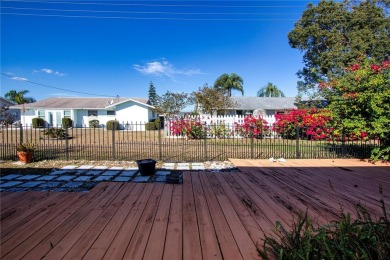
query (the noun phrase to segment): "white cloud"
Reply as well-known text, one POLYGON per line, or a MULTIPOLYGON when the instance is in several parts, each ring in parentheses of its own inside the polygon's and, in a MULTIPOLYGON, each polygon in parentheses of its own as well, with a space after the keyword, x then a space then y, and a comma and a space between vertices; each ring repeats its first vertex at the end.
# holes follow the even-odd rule
POLYGON ((28 81, 28 79, 27 78, 14 76, 15 77, 13 77, 10 79, 21 81, 28 81))
POLYGON ((200 70, 186 69, 183 70, 177 69, 174 66, 164 59, 161 61, 157 61, 149 62, 144 65, 140 65, 136 64, 132 67, 139 72, 146 75, 165 76, 172 78, 176 75, 183 75, 190 76, 198 74, 202 74, 200 70))
POLYGON ((42 69, 38 71, 39 70, 33 70, 33 72, 41 72, 49 74, 52 74, 58 76, 65 76, 66 74, 61 72, 55 71, 51 69, 45 68, 42 69))

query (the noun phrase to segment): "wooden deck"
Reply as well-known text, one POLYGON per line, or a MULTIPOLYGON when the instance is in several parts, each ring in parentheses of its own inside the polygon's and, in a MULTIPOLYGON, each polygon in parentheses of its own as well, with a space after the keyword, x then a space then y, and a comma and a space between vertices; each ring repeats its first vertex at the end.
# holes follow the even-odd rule
POLYGON ((265 232, 272 232, 276 219, 286 225, 291 223, 294 212, 309 210, 309 214, 320 224, 335 219, 342 209, 354 213, 354 205, 359 202, 368 208, 373 214, 380 215, 381 211, 379 200, 383 196, 387 208, 390 209, 390 165, 373 165, 357 160, 289 160, 285 163, 272 163, 267 160, 231 160, 242 172, 184 172, 184 183, 180 185, 159 184, 109 183, 102 183, 89 192, 83 193, 53 193, 43 192, 1 193, 1 230, 0 259, 11 259, 187 259, 258 259, 256 244, 260 244, 265 232), (379 193, 380 185, 383 190, 383 195, 379 193))

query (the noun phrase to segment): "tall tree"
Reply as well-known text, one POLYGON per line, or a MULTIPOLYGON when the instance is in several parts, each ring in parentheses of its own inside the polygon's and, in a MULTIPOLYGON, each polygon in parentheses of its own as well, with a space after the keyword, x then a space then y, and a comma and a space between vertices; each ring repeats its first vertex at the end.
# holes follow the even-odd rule
POLYGON ((273 84, 270 81, 269 83, 258 91, 257 94, 258 97, 285 97, 284 93, 273 84))
POLYGON ((357 61, 357 57, 363 53, 378 60, 385 60, 390 55, 390 20, 388 16, 388 3, 385 1, 369 0, 365 1, 353 1, 345 0, 341 2, 322 0, 317 5, 309 4, 299 20, 295 23, 295 27, 288 35, 289 43, 292 48, 299 49, 303 54, 303 58, 304 68, 297 73, 301 80, 298 84, 298 89, 300 93, 311 94, 316 94, 315 86, 319 82, 326 80, 330 80, 344 73, 344 68, 357 61))
POLYGON ((167 117, 171 117, 175 115, 176 115, 188 105, 192 104, 192 100, 187 93, 176 93, 167 91, 167 92, 160 97, 158 97, 156 108, 156 109, 159 114, 163 114, 167 117))
POLYGON ((153 106, 156 106, 158 101, 158 96, 156 92, 156 90, 154 86, 153 82, 150 82, 148 94, 148 103, 153 106))
POLYGON ((225 91, 221 89, 215 88, 211 88, 206 84, 197 91, 192 93, 194 101, 198 108, 202 113, 213 115, 217 112, 223 112, 228 108, 233 106, 233 102, 231 97, 227 96, 225 91))
POLYGON ((34 98, 30 97, 25 97, 25 95, 30 91, 26 90, 17 91, 15 90, 11 90, 6 93, 5 93, 4 97, 11 101, 12 101, 18 104, 32 103, 37 101, 34 98))
POLYGON ((214 84, 214 88, 217 88, 225 90, 227 92, 228 96, 231 96, 232 92, 232 90, 236 90, 241 92, 243 96, 244 94, 243 84, 243 80, 241 77, 234 73, 227 74, 225 73, 218 77, 214 84))

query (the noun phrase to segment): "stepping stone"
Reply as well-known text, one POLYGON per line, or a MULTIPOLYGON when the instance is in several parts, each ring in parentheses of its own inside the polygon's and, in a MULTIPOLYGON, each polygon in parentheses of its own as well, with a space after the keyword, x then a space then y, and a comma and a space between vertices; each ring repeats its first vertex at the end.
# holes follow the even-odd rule
POLYGON ((82 170, 86 170, 90 169, 94 167, 94 165, 83 165, 79 167, 76 169, 82 170))
POLYGON ((127 170, 123 171, 120 175, 121 176, 130 177, 134 176, 134 174, 138 171, 132 170, 127 170))
POLYGON ((92 168, 94 169, 92 170, 104 170, 108 168, 107 166, 96 166, 92 168))
POLYGON ((30 190, 28 189, 30 188, 22 187, 14 187, 16 188, 12 188, 5 190, 8 192, 22 192, 30 190))
POLYGON ((162 168, 167 169, 175 169, 175 163, 164 163, 162 166, 162 168))
POLYGON ((190 166, 189 163, 178 163, 176 169, 179 170, 190 170, 190 166))
POLYGON ((165 175, 161 175, 159 176, 155 176, 155 178, 153 178, 153 181, 156 182, 165 182, 166 180, 166 176, 165 175))
POLYGON ((73 173, 76 175, 86 174, 88 171, 89 170, 77 170, 73 173))
POLYGON ((97 177, 93 180, 96 181, 108 181, 114 176, 106 175, 104 176, 102 175, 97 177))
POLYGON ((136 177, 133 179, 133 182, 141 183, 146 182, 148 182, 150 178, 150 176, 144 176, 140 175, 136 177))
POLYGON ((171 171, 158 171, 154 174, 157 176, 165 176, 171 173, 169 172, 171 171))
POLYGON ((104 176, 108 175, 109 176, 113 176, 118 175, 119 172, 117 171, 113 171, 109 170, 111 171, 106 171, 101 174, 104 176))
POLYGON ((129 182, 131 178, 132 177, 128 177, 118 176, 120 177, 116 177, 113 181, 120 182, 129 182))
POLYGON ((24 182, 16 181, 10 181, 0 184, 0 188, 7 188, 19 185, 20 184, 24 182))
POLYGON ((50 175, 61 175, 67 173, 67 170, 55 170, 51 172, 50 171, 50 175))
POLYGON ((56 179, 58 181, 69 181, 75 178, 75 176, 65 175, 63 176, 61 176, 56 179))
POLYGON ((38 181, 49 181, 54 179, 58 177, 57 176, 45 175, 47 176, 43 176, 36 179, 38 181))
POLYGON ((17 179, 20 180, 31 180, 35 179, 39 177, 41 177, 41 175, 27 175, 23 176, 17 179))
POLYGON ((76 181, 88 181, 94 176, 80 176, 75 179, 73 180, 76 181))
POLYGON ((27 182, 23 184, 19 185, 19 187, 32 188, 37 186, 45 182, 39 181, 29 181, 31 182, 27 182))
POLYGON ((15 174, 11 174, 6 176, 1 177, 1 180, 12 180, 17 178, 23 175, 15 174))
POLYGON ((75 188, 79 187, 83 185, 83 182, 69 182, 60 187, 63 188, 75 188))
POLYGON ((88 170, 90 171, 86 171, 85 174, 87 175, 91 175, 96 176, 100 175, 103 171, 99 170, 88 170))
POLYGON ((75 165, 67 165, 69 166, 65 166, 60 169, 64 170, 68 170, 75 169, 78 167, 75 165))
POLYGON ((38 187, 44 189, 52 189, 57 187, 61 185, 62 184, 64 183, 62 182, 47 182, 42 184, 38 187))
POLYGON ((112 167, 108 169, 111 170, 119 171, 124 169, 124 167, 112 167))

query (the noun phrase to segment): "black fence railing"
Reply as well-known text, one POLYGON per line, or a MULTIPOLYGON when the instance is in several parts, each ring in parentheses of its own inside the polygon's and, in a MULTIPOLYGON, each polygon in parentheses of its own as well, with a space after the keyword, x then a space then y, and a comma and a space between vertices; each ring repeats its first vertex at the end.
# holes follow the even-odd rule
MULTIPOLYGON (((29 126, 3 126, 0 130, 0 156, 2 160, 17 160, 17 144, 29 142, 36 144, 33 161, 48 160, 136 160, 148 158, 169 162, 188 162, 216 160, 221 161, 229 158, 254 159, 283 158, 287 159, 300 158, 304 159, 327 158, 369 158, 371 150, 380 144, 378 140, 361 140, 357 138, 347 138, 329 134, 326 138, 314 139, 304 134, 302 129, 296 128, 296 136, 270 131, 255 135, 244 134, 232 131, 221 136, 205 130, 202 136, 171 135, 170 129, 145 130, 145 124, 133 123, 131 128, 120 130, 108 130, 104 128, 93 128, 85 127, 64 129, 60 128, 33 128, 29 126)), ((204 129, 213 129, 217 126, 204 125, 204 129)), ((233 125, 230 129, 234 129, 233 125)))

